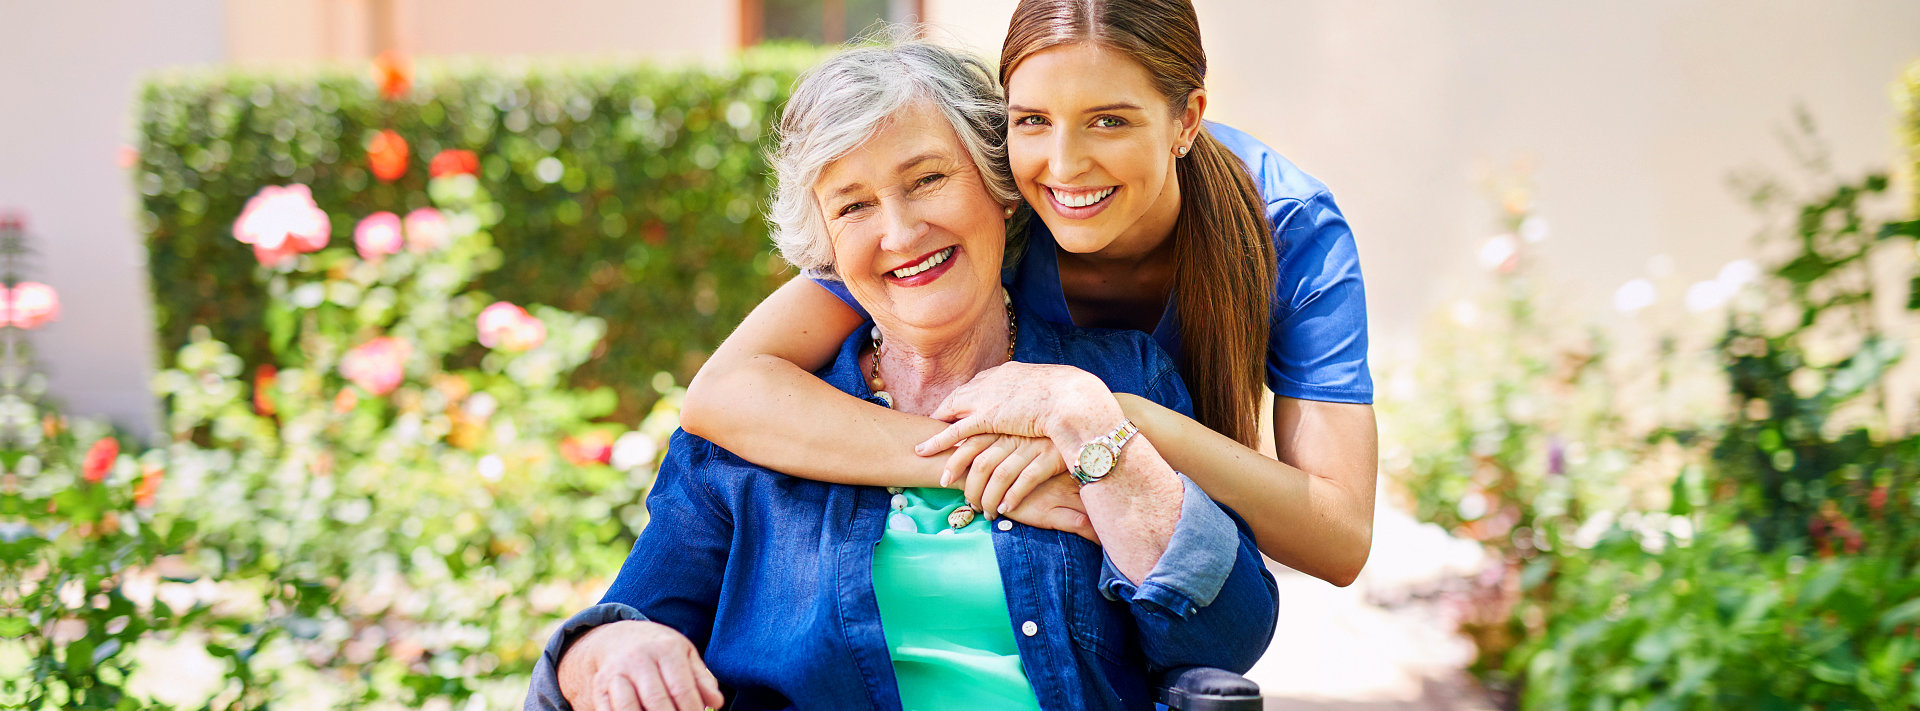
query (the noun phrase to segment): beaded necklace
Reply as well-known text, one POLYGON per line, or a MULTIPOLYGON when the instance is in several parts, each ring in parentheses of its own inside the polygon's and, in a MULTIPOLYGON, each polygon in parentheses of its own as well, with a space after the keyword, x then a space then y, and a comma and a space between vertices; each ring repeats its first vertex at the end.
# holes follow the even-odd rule
MULTIPOLYGON (((877 325, 870 330, 870 340, 875 353, 869 373, 869 384, 874 395, 886 407, 891 409, 894 405, 891 395, 886 391, 884 382, 879 372, 879 365, 884 353, 884 345, 880 330, 877 325)), ((1013 309, 1010 295, 1003 289, 1003 302, 1008 322, 1008 341, 1006 357, 1008 361, 1013 361, 1017 334, 1017 317, 1013 309)), ((952 529, 960 529, 969 524, 981 510, 969 503, 949 514, 948 523, 952 529)), ((888 491, 895 495, 896 510, 902 500, 903 487, 888 487, 888 491)))

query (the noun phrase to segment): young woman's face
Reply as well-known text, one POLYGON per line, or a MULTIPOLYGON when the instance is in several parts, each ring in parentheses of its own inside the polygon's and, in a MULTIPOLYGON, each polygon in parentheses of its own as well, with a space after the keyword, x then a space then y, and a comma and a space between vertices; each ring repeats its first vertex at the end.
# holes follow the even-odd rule
POLYGON ((1088 43, 1055 46, 1032 55, 1019 64, 1008 78, 1009 128, 1008 150, 1012 171, 1022 195, 1041 217, 1063 249, 1076 253, 1116 252, 1143 253, 1160 244, 1170 233, 1179 208, 1179 187, 1174 174, 1176 146, 1186 145, 1185 115, 1171 114, 1166 99, 1155 90, 1145 67, 1119 52, 1088 43))

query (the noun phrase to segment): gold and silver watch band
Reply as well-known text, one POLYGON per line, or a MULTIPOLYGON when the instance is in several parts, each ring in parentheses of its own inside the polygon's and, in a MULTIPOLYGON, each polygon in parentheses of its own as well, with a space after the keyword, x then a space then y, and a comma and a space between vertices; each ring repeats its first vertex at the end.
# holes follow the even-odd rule
POLYGON ((1138 431, 1138 427, 1129 420, 1123 419, 1122 423, 1110 432, 1082 446, 1076 457, 1076 465, 1069 472, 1083 485, 1094 483, 1108 475, 1116 464, 1122 449, 1138 431))

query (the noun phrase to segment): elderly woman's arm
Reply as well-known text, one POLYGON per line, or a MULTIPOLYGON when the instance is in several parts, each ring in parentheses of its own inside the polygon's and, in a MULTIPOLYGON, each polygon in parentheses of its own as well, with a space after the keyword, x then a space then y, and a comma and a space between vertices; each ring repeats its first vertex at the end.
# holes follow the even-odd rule
POLYGON ((638 699, 675 685, 681 698, 692 692, 708 703, 720 694, 698 653, 709 640, 726 563, 730 554, 733 525, 729 511, 714 498, 700 472, 714 452, 712 445, 678 431, 671 440, 647 500, 650 518, 602 602, 572 616, 553 634, 536 664, 525 708, 529 711, 595 707, 588 699, 614 693, 625 683, 638 699), (669 670, 693 685, 676 685, 662 677, 669 670), (628 621, 657 623, 666 629, 635 625, 613 630, 628 621), (675 642, 672 635, 681 635, 684 645, 675 642), (646 686, 657 679, 659 687, 646 686))

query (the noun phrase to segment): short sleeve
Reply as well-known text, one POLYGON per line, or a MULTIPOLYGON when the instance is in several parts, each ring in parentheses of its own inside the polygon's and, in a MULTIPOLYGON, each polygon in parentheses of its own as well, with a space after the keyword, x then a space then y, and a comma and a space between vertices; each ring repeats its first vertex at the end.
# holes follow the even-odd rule
POLYGON ((1367 364, 1368 339, 1364 291, 1354 234, 1326 186, 1253 136, 1228 126, 1207 122, 1209 133, 1243 161, 1266 203, 1278 260, 1268 351, 1267 385, 1279 396, 1318 401, 1371 404, 1374 388, 1367 364))
POLYGON ((805 275, 824 289, 838 298, 858 314, 862 320, 870 319, 870 314, 853 297, 842 281, 825 277, 811 272, 805 275))
POLYGON ((1305 200, 1286 200, 1270 207, 1280 257, 1268 349, 1268 386, 1279 396, 1318 401, 1369 404, 1373 401, 1373 384, 1368 365, 1367 312, 1358 252, 1352 231, 1330 195, 1323 192, 1305 200))

